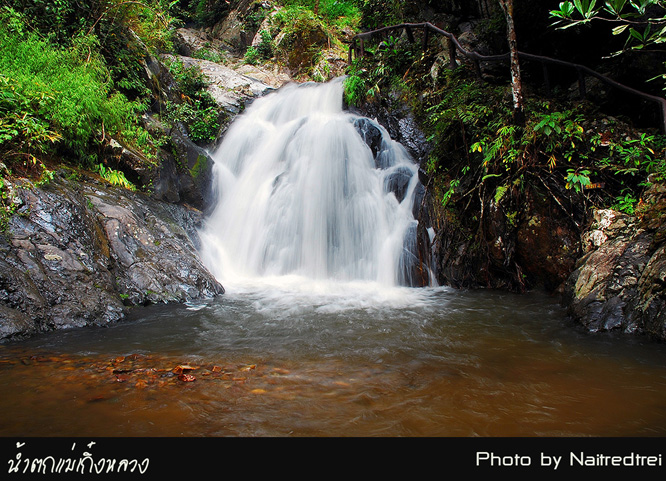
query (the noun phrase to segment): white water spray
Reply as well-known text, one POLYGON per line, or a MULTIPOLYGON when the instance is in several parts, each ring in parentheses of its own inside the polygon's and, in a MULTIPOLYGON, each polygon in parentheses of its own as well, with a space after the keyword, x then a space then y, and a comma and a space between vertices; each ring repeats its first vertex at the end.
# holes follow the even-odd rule
POLYGON ((202 258, 211 271, 226 287, 243 282, 278 277, 284 285, 290 279, 304 279, 313 286, 320 281, 348 282, 367 281, 387 286, 410 285, 409 273, 418 261, 414 252, 416 225, 412 212, 415 188, 418 184, 417 167, 403 147, 390 139, 386 131, 375 122, 344 111, 342 103, 342 78, 325 84, 291 84, 254 102, 230 127, 214 157, 214 189, 217 202, 202 231, 202 258), (375 134, 374 153, 370 146, 369 128, 375 134))

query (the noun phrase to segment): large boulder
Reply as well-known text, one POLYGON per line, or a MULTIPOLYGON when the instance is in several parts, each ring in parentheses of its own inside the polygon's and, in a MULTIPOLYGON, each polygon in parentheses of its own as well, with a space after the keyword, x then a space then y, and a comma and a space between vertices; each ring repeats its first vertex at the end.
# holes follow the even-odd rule
POLYGON ((198 244, 197 227, 201 221, 201 212, 191 208, 156 201, 143 194, 112 186, 102 181, 84 177, 72 181, 73 173, 64 171, 44 187, 37 187, 27 181, 11 186, 17 209, 0 241, 0 338, 20 336, 46 330, 107 324, 123 319, 129 306, 153 303, 182 302, 211 298, 224 292, 223 288, 200 262, 197 251, 198 244))
POLYGON ((567 281, 565 301, 572 317, 592 332, 618 330, 630 333, 644 333, 660 339, 666 339, 666 261, 665 224, 661 213, 666 203, 666 188, 655 184, 646 197, 647 212, 641 218, 630 216, 608 209, 595 211, 593 222, 583 236, 582 242, 586 252, 567 281))

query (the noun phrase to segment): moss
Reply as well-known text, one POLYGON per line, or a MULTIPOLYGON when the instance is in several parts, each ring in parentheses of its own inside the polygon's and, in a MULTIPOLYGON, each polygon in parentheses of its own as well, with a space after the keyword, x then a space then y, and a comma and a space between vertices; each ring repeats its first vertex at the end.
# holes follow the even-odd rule
POLYGON ((193 178, 196 179, 207 169, 208 165, 208 160, 206 156, 199 154, 194 165, 190 170, 190 173, 193 178))

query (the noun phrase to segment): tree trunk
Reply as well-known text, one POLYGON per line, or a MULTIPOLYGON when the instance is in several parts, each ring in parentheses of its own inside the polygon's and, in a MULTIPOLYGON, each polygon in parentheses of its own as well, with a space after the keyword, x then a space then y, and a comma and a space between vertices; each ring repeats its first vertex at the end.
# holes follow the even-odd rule
POLYGON ((518 55, 516 33, 513 18, 513 0, 498 0, 504 12, 507 24, 507 34, 510 51, 510 65, 512 84, 513 107, 514 121, 518 124, 524 123, 524 104, 521 75, 518 55))

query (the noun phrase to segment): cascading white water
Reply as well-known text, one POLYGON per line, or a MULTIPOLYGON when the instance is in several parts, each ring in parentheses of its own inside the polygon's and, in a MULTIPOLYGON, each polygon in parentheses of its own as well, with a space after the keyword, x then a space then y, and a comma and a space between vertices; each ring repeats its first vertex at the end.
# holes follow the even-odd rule
POLYGON ((337 79, 325 84, 289 84, 278 91, 256 100, 230 127, 214 157, 214 189, 217 202, 201 232, 202 258, 213 274, 225 284, 261 277, 288 276, 315 280, 354 281, 373 281, 387 286, 410 285, 408 273, 417 261, 413 250, 416 222, 412 213, 415 189, 418 184, 417 167, 403 147, 390 139, 386 131, 376 123, 343 110, 343 80, 337 79), (375 134, 375 152, 369 147, 368 128, 375 134))

